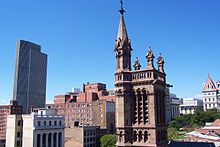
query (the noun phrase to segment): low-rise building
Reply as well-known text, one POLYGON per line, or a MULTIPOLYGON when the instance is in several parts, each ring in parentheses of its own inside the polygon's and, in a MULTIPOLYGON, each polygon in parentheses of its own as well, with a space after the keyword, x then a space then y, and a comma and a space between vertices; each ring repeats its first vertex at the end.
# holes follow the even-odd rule
POLYGON ((65 126, 64 121, 64 117, 62 116, 55 115, 55 111, 50 110, 46 109, 40 109, 36 112, 32 112, 31 114, 26 114, 22 115, 20 114, 16 114, 8 115, 7 122, 6 142, 6 146, 9 147, 43 147, 41 146, 49 147, 53 146, 54 147, 64 147, 64 130, 65 126))
POLYGON ((215 83, 213 81, 210 75, 208 75, 208 78, 205 84, 204 85, 202 93, 203 95, 203 107, 205 111, 208 109, 215 109, 220 110, 220 92, 219 94, 220 90, 220 81, 219 81, 215 83))
POLYGON ((99 146, 99 136, 98 131, 100 128, 101 127, 93 126, 88 126, 82 125, 80 126, 79 125, 69 128, 65 128, 65 147, 95 147, 99 146))
POLYGON ((202 99, 190 98, 185 98, 182 100, 183 102, 180 106, 180 114, 194 114, 194 111, 197 109, 203 109, 203 101, 202 99))
POLYGON ((10 101, 10 105, 0 105, 0 147, 5 147, 6 137, 6 130, 7 120, 7 116, 10 114, 21 114, 22 112, 22 106, 18 106, 18 105, 17 101, 10 101))
POLYGON ((182 101, 180 101, 182 100, 175 95, 177 94, 170 93, 169 87, 167 87, 165 93, 166 91, 166 120, 168 124, 169 122, 170 121, 175 117, 180 115, 179 107, 182 101))

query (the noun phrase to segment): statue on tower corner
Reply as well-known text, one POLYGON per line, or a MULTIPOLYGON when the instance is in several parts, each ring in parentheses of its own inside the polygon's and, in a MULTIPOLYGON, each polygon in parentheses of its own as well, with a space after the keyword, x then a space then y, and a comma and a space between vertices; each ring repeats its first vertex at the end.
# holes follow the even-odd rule
POLYGON ((152 51, 150 45, 146 54, 147 61, 148 61, 147 69, 154 69, 153 61, 154 59, 154 55, 152 51))
POLYGON ((161 54, 160 52, 158 59, 157 58, 158 70, 159 71, 161 72, 164 73, 164 62, 165 64, 164 59, 161 54))
POLYGON ((137 56, 133 66, 134 68, 134 70, 140 70, 140 68, 141 66, 139 61, 138 58, 137 56))

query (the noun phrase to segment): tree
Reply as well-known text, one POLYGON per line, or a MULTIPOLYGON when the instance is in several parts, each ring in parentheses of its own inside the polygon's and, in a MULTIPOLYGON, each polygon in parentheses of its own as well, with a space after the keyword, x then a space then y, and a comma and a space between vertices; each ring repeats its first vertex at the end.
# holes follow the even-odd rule
POLYGON ((116 135, 114 134, 109 134, 102 136, 100 139, 101 147, 115 147, 116 142, 117 140, 116 139, 116 135))
POLYGON ((173 120, 169 123, 169 127, 174 128, 181 129, 179 128, 185 127, 189 127, 190 125, 191 119, 193 115, 191 114, 187 114, 179 116, 178 116, 173 119, 175 120, 173 120))
POLYGON ((191 128, 200 127, 204 126, 206 122, 211 122, 215 121, 215 120, 220 118, 220 111, 219 113, 216 109, 212 109, 204 111, 200 109, 196 109, 194 113, 195 114, 186 114, 179 116, 175 117, 169 124, 169 128, 175 128, 179 130, 181 128, 191 128))
POLYGON ((171 141, 176 139, 178 135, 178 133, 176 128, 168 128, 168 140, 170 140, 171 141))

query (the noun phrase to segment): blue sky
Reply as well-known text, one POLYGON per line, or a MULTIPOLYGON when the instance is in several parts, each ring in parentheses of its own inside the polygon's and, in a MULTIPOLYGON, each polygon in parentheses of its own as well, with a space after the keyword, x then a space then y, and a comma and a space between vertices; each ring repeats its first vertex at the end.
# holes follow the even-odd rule
MULTIPOLYGON (((42 52, 48 54, 47 95, 47 100, 52 100, 54 95, 64 93, 74 87, 82 88, 82 84, 88 82, 101 82, 106 83, 108 89, 114 89, 115 56, 114 51, 114 41, 117 35, 119 20, 119 0, 67 0, 63 1, 55 0, 51 1, 47 0, 40 0, 34 1, 26 0, 16 1, 8 0, 6 1, 0 1, 0 79, 0 102, 8 101, 12 98, 15 56, 16 40, 22 39, 34 42, 42 46, 42 52)), ((174 86, 171 91, 181 97, 192 97, 201 93, 202 87, 202 83, 206 81, 209 72, 215 82, 220 79, 220 64, 219 59, 220 37, 220 0, 214 0, 208 1, 202 0, 137 0, 125 0, 124 5, 126 11, 125 18, 127 28, 129 36, 132 42, 133 51, 132 56, 132 63, 137 55, 141 62, 142 68, 145 68, 147 63, 145 57, 146 51, 150 44, 156 57, 161 52, 165 59, 165 70, 167 74, 167 82, 174 86)))

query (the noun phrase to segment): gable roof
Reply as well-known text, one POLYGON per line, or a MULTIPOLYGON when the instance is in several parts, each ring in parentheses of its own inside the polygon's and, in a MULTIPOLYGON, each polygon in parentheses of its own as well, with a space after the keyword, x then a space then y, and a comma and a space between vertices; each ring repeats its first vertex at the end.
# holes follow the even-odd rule
POLYGON ((203 90, 215 90, 216 88, 216 87, 209 73, 208 78, 203 88, 203 90))

